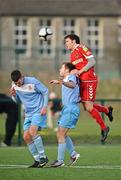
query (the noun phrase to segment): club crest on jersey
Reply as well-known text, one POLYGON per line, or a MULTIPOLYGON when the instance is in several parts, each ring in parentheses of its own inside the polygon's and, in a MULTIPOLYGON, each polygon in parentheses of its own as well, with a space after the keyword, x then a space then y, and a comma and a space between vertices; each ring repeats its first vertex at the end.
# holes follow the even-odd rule
POLYGON ((79 58, 79 54, 75 54, 75 58, 78 59, 79 58))
POLYGON ((30 84, 28 87, 29 90, 32 90, 32 86, 30 84))

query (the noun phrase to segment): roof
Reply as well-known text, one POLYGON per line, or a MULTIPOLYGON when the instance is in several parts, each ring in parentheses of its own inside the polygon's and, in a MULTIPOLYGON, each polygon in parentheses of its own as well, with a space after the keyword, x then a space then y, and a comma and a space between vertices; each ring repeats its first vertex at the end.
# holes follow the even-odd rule
POLYGON ((120 16, 121 14, 121 0, 0 0, 0 16, 120 16))

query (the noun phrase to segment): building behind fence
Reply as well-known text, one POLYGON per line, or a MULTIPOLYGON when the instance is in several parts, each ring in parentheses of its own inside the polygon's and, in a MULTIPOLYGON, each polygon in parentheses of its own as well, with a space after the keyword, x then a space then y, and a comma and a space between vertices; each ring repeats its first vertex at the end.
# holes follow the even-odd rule
POLYGON ((59 67, 62 62, 69 60, 69 54, 65 49, 63 40, 64 36, 70 33, 75 33, 80 36, 82 42, 83 42, 92 49, 97 61, 97 70, 99 75, 100 73, 101 78, 105 78, 120 77, 121 75, 121 7, 121 0, 92 0, 69 0, 71 1, 64 0, 60 1, 56 0, 39 1, 33 0, 29 0, 24 1, 14 0, 10 1, 8 0, 0 1, 0 69, 3 70, 11 70, 15 68, 23 69, 25 73, 26 72, 39 71, 44 71, 48 73, 58 70, 59 67), (51 28, 53 32, 53 36, 50 40, 46 42, 39 39, 38 35, 39 29, 44 26, 46 26, 51 28))

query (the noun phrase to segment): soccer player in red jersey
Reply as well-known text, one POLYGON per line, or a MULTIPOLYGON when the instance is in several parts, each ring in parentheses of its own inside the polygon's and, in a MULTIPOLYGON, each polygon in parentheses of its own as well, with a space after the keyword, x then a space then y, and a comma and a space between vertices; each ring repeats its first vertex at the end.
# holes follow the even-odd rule
POLYGON ((109 127, 107 126, 106 125, 100 113, 100 112, 104 112, 108 117, 111 122, 113 119, 113 114, 112 116, 113 108, 111 107, 107 107, 97 103, 94 103, 96 94, 97 82, 98 82, 97 77, 94 70, 95 63, 95 59, 94 56, 89 48, 88 48, 83 44, 80 43, 80 39, 77 35, 73 34, 70 34, 64 37, 66 49, 71 50, 71 54, 70 59, 72 64, 76 66, 75 67, 76 69, 71 72, 79 76, 80 80, 80 90, 81 100, 83 104, 85 110, 87 110, 90 114, 96 121, 100 126, 102 134, 101 141, 103 144, 106 139, 109 131, 109 127))

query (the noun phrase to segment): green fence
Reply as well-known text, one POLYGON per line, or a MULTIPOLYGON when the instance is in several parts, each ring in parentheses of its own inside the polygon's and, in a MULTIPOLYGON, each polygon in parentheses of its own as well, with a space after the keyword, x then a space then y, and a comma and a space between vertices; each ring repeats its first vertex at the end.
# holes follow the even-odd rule
MULTIPOLYGON (((115 116, 114 121, 115 124, 113 124, 115 127, 115 133, 114 131, 115 138, 118 138, 119 139, 120 134, 118 134, 118 137, 117 134, 118 133, 120 132, 119 129, 120 128, 119 123, 120 121, 121 105, 118 105, 121 103, 121 99, 97 99, 96 102, 100 102, 102 105, 106 105, 111 104, 113 107, 114 105, 114 111, 118 111, 115 114, 116 118, 115 116), (118 132, 117 132, 117 128, 118 128, 118 132)), ((18 139, 17 137, 18 145, 21 146, 22 144, 22 126, 21 128, 22 122, 21 109, 21 104, 19 104, 18 119, 18 130, 17 128, 18 134, 17 132, 18 139)), ((88 127, 89 125, 89 131, 92 131, 90 127, 93 127, 92 126, 92 125, 90 126, 90 121, 88 121, 86 128, 85 126, 85 131, 84 131, 85 133, 81 132, 83 131, 83 127, 81 127, 81 130, 79 129, 80 127, 77 127, 77 131, 79 131, 79 133, 76 132, 74 135, 75 136, 79 134, 80 134, 80 136, 84 137, 84 135, 86 139, 88 136, 87 134, 88 134, 88 127), (87 133, 86 135, 86 130, 87 132, 87 133)), ((46 140, 51 141, 51 134, 52 132, 48 130, 47 130, 45 134, 44 135, 46 136, 46 140), (50 137, 50 138, 50 139, 47 138, 50 137)), ((79 126, 83 126, 84 121, 81 119, 87 119, 87 116, 86 118, 83 117, 83 113, 85 117, 86 112, 85 114, 83 111, 80 118, 83 122, 80 123, 79 126)), ((1 103, 6 100, 0 99, 0 103, 1 103)), ((106 120, 105 117, 104 113, 102 113, 103 118, 106 120)), ((55 137, 55 132, 54 135, 55 137)), ((89 120, 89 116, 88 118, 89 120)), ((92 124, 92 120, 91 122, 92 124)), ((94 126, 96 126, 95 124, 94 126)), ((72 134, 73 136, 73 133, 72 134)))
MULTIPOLYGON (((121 99, 97 99, 96 101, 101 103, 101 105, 105 105, 106 102, 109 102, 107 103, 111 102, 115 102, 119 103, 117 102, 121 103, 121 99)), ((104 113, 102 113, 102 116, 104 120, 105 118, 104 113)))

